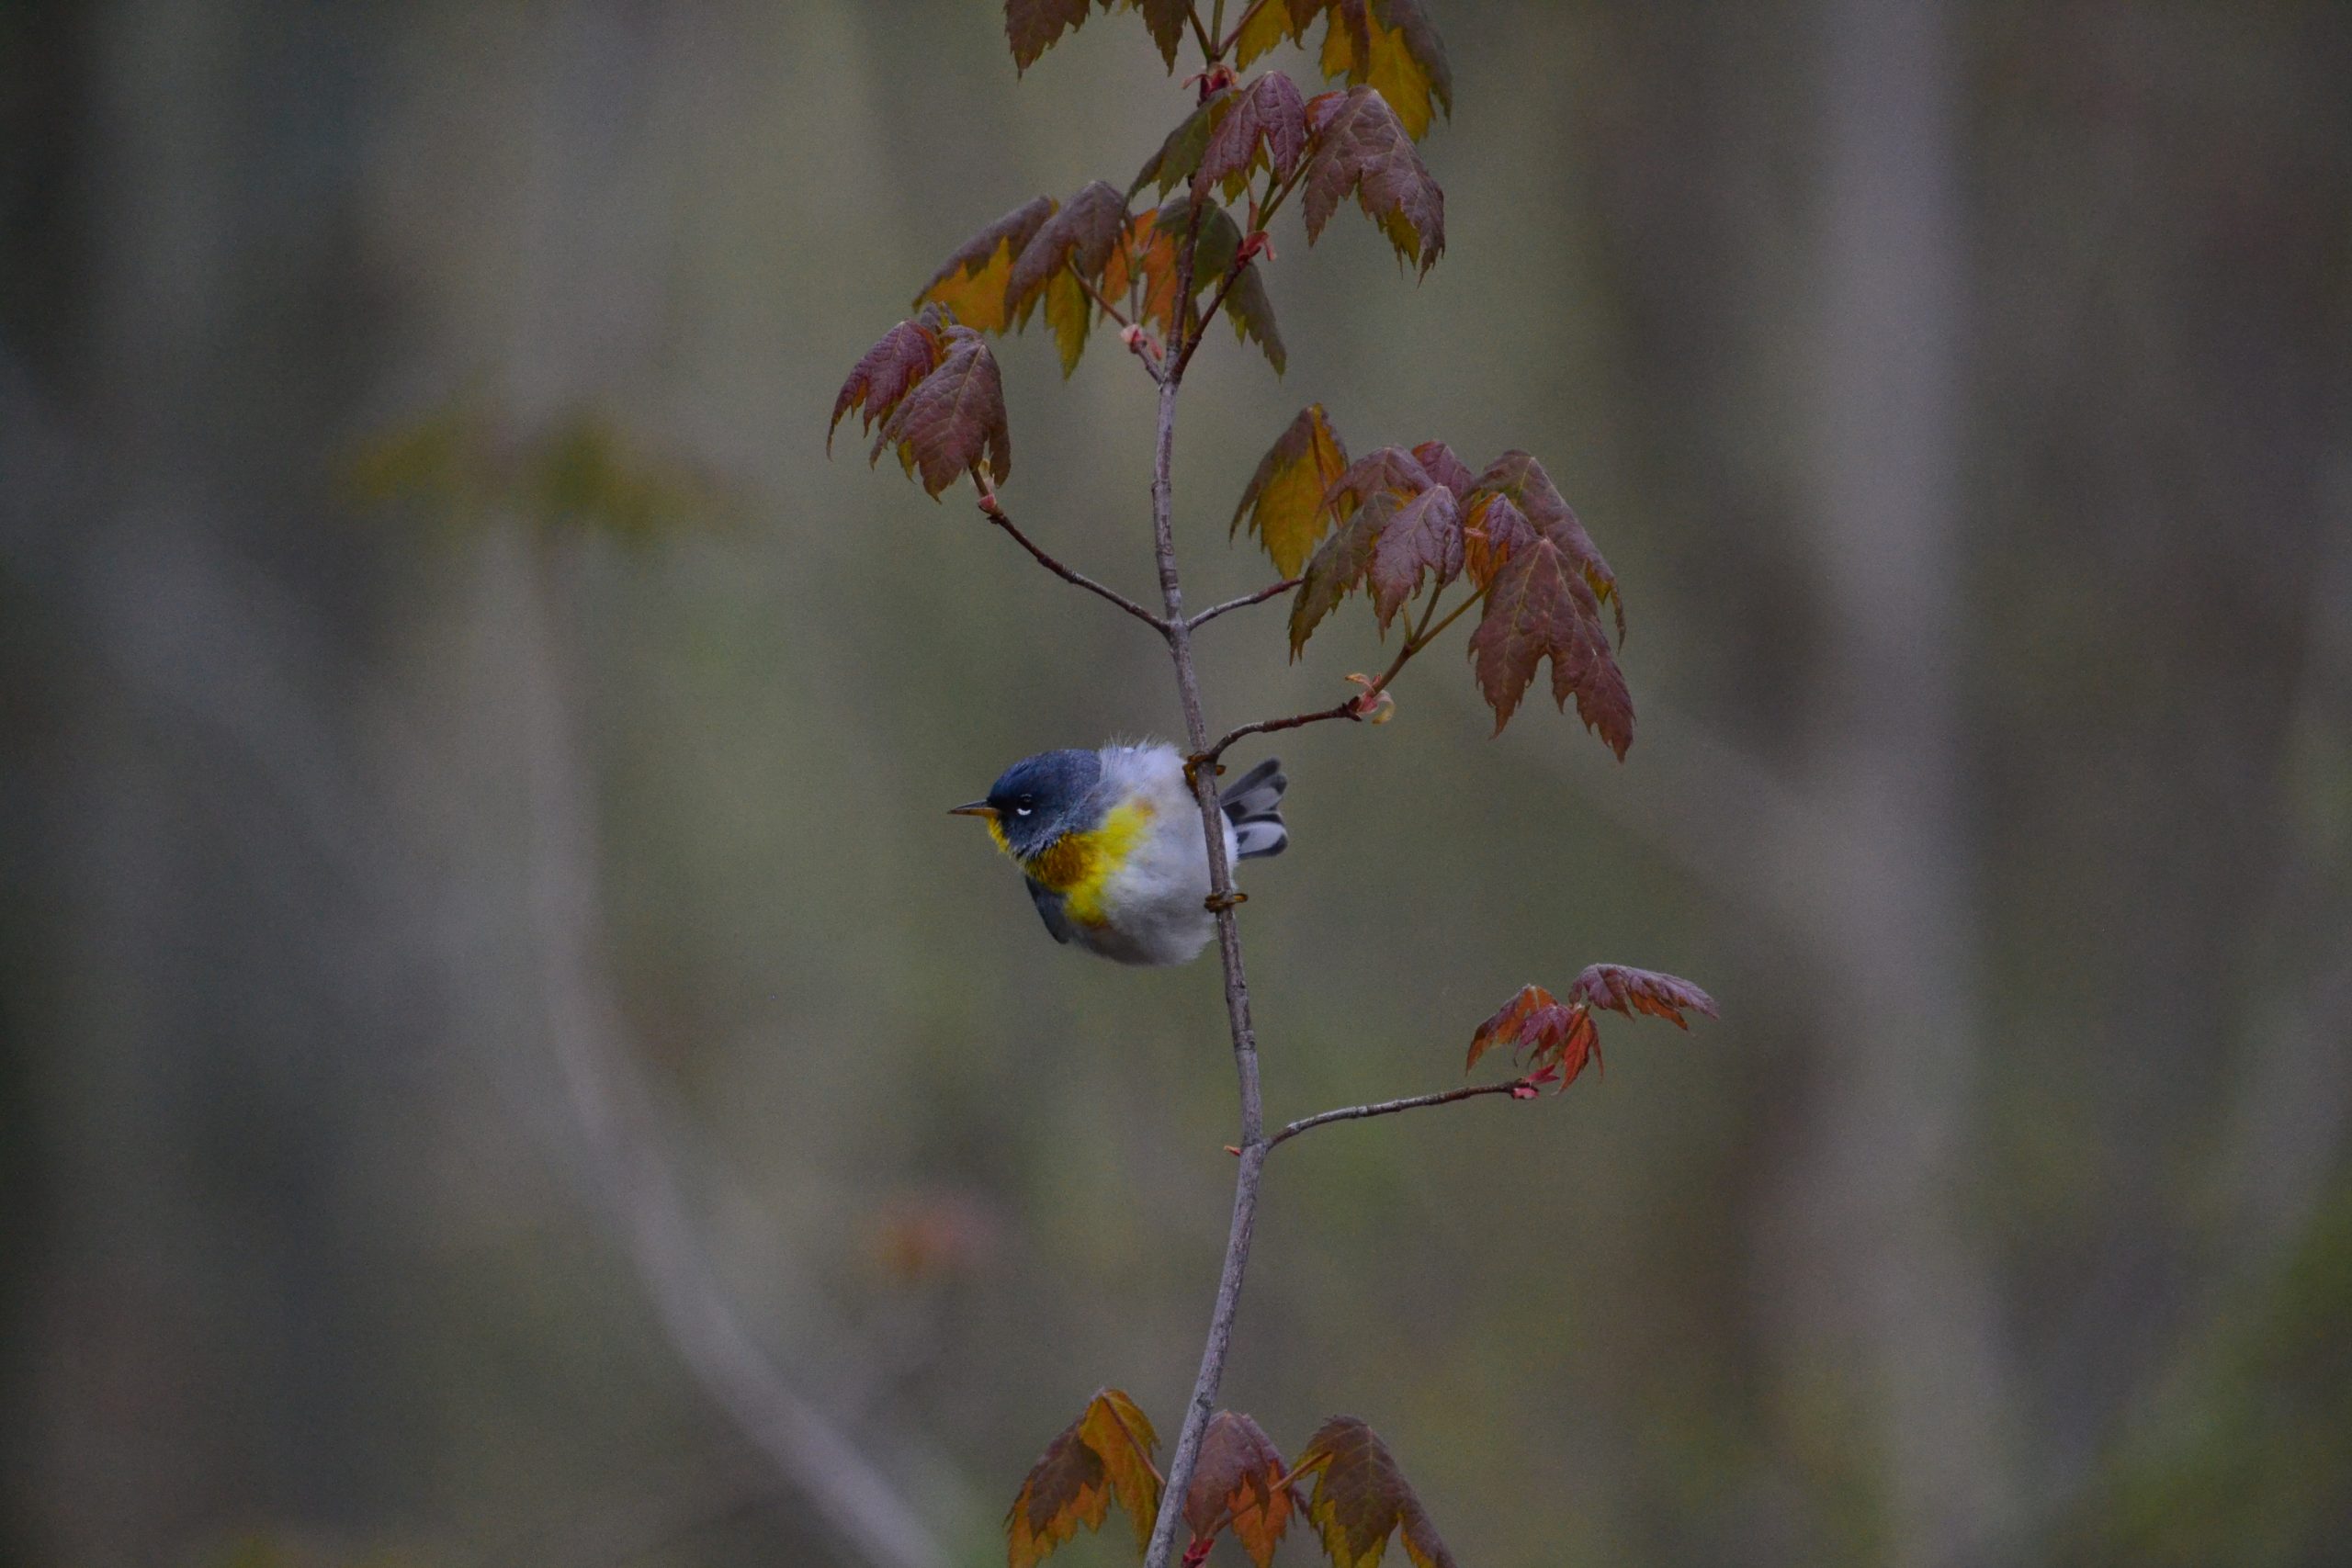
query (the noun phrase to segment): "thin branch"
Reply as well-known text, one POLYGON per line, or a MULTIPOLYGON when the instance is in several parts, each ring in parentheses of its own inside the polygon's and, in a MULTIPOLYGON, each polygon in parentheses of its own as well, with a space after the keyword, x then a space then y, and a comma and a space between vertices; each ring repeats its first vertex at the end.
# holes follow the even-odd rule
POLYGON ((1133 323, 1129 317, 1103 293, 1097 283, 1084 275, 1072 261, 1065 264, 1067 269, 1098 307, 1102 309, 1109 318, 1119 323, 1123 330, 1132 329, 1133 323))
MULTIPOLYGON (((1148 1547, 1145 1568, 1169 1568, 1181 1513, 1227 1360, 1253 1235, 1260 1182, 1269 1145, 1265 1138, 1254 1029, 1233 900, 1233 886, 1213 771, 1188 770, 1202 823, 1209 863, 1211 891, 1238 1084, 1241 1124, 1234 1199, 1227 1242, 1198 1372, 1170 1459, 1168 1478, 1148 1547)), ((1208 741, 1182 597, 1172 525, 1171 479, 1176 400, 1184 361, 1171 357, 1159 387, 1151 498, 1155 553, 1162 592, 1165 628, 1190 747, 1196 752, 1208 741)), ((1197 231, 1197 207, 1194 224, 1179 256, 1177 299, 1191 298, 1197 231)))
POLYGON ((1164 637, 1169 635, 1170 624, 1115 591, 1064 565, 1035 543, 1013 524, 993 493, 983 488, 978 505, 981 512, 1019 544, 1046 569, 1067 581, 1095 594, 1145 623, 1164 637))
POLYGON ((1235 46, 1250 22, 1264 6, 1275 0, 1254 0, 1238 18, 1231 32, 1219 39, 1216 51, 1219 59, 1235 46))
POLYGON ((1512 1080, 1472 1086, 1447 1091, 1329 1111, 1291 1122, 1269 1140, 1269 1149, 1315 1127, 1333 1122, 1386 1115, 1426 1107, 1452 1103, 1485 1095, 1510 1094, 1516 1099, 1531 1098, 1537 1090, 1532 1079, 1524 1077, 1512 1080))
POLYGON ((1211 31, 1204 26, 1199 17, 1196 6, 1188 6, 1186 14, 1192 27, 1195 39, 1204 54, 1205 64, 1213 66, 1217 62, 1220 52, 1213 40, 1211 31))
POLYGON ((1282 580, 1250 594, 1216 604, 1190 618, 1186 624, 1188 630, 1193 630, 1229 612, 1257 604, 1296 588, 1303 580, 1295 577, 1282 580))

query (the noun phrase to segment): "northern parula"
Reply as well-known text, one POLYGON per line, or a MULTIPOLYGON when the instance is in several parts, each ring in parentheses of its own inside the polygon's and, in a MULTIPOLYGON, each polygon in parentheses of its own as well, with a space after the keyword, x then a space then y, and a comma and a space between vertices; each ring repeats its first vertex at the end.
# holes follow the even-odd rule
MULTIPOLYGON (((986 819, 994 842, 1020 865, 1036 908, 1054 939, 1125 964, 1160 965, 1189 962, 1215 934, 1206 844, 1182 758, 1174 747, 1162 743, 1045 751, 1017 761, 996 781, 984 799, 950 809, 986 819)), ((1227 862, 1279 854, 1288 842, 1279 807, 1287 784, 1277 761, 1269 758, 1220 794, 1227 862)))

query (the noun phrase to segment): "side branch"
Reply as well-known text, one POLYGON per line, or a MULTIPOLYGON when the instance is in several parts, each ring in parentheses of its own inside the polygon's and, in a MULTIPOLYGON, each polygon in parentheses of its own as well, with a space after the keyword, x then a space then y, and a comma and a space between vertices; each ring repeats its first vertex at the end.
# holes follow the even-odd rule
POLYGON ((1312 1128, 1332 1122, 1376 1117, 1431 1106, 1447 1104, 1484 1095, 1508 1094, 1516 1100, 1532 1098, 1539 1091, 1531 1079, 1524 1077, 1508 1081, 1467 1087, 1453 1090, 1329 1111, 1294 1121, 1276 1133, 1267 1143, 1270 1149, 1312 1128))
POLYGON ((1252 593, 1214 605, 1191 617, 1186 623, 1187 628, 1195 630, 1202 626, 1229 612, 1257 604, 1295 589, 1303 580, 1294 577, 1272 583, 1252 593))
POLYGON ((1164 638, 1170 635, 1170 623, 1114 590, 1060 563, 1028 537, 1012 521, 992 492, 983 489, 978 503, 979 510, 1028 552, 1040 565, 1070 583, 1089 591, 1146 624, 1164 638))

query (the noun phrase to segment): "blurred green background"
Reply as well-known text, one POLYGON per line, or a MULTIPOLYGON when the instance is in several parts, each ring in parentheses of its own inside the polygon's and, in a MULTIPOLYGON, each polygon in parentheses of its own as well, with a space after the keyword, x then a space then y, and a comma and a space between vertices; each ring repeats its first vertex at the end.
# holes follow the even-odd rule
MULTIPOLYGON (((1023 199, 1131 173, 1190 101, 1130 19, 1100 17, 1018 80, 987 0, 357 5, 9 3, 0 6, 0 1558, 34 1564, 987 1564, 1022 1471, 1099 1383, 1125 1386, 1173 1437, 1225 1236, 1234 1100, 1214 964, 1132 973, 1057 948, 973 825, 944 815, 1024 751, 1177 728, 1164 656, 1135 626, 1041 572, 976 517, 821 442, 839 378, 956 243, 1023 199)), ((1690 1033, 1610 1020, 1608 1075, 1531 1107, 1497 1100, 1316 1134, 1274 1157, 1226 1396, 1289 1447, 1338 1410, 1381 1429, 1464 1564, 2341 1562, 2352 1445, 2352 13, 2340 4, 1876 0, 1755 5, 1445 2, 1457 110, 1422 146, 1450 200, 1447 255, 1418 287, 1352 213, 1311 250, 1285 215, 1269 284, 1291 352, 1285 379, 1218 331, 1185 389, 1176 508, 1195 604, 1267 580, 1224 525, 1259 452, 1312 399, 1358 448, 1443 436, 1475 465, 1513 445, 1542 456, 1625 583, 1640 735, 1625 764, 1539 701, 1496 740, 1453 643, 1407 672, 1396 723, 1288 735, 1293 852, 1250 867, 1243 918, 1273 1116, 1453 1085, 1471 1028, 1513 987, 1607 958, 1693 976, 1724 1009, 1690 1033)), ((1006 502, 1047 548, 1146 593, 1149 390, 1107 337, 1065 386, 1036 332, 1001 344, 1017 458, 1006 502)), ((1212 725, 1329 704, 1382 653, 1353 608, 1291 665, 1276 605, 1204 632, 1212 725)), ((1065 1550, 1072 1567, 1132 1561, 1118 1524, 1065 1550)))

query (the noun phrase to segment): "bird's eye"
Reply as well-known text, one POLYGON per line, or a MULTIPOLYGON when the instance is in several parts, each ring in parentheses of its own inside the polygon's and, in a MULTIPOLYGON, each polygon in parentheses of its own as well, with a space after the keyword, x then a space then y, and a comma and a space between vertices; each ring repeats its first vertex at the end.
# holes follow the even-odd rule
POLYGON ((1015 815, 1019 817, 1025 817, 1032 814, 1032 807, 1027 804, 1020 804, 1015 807, 1015 815))

